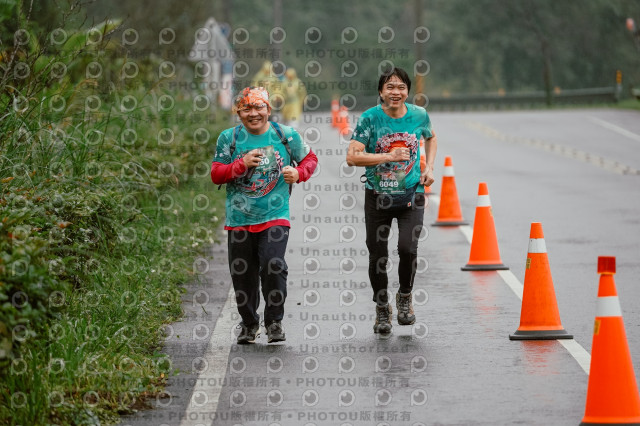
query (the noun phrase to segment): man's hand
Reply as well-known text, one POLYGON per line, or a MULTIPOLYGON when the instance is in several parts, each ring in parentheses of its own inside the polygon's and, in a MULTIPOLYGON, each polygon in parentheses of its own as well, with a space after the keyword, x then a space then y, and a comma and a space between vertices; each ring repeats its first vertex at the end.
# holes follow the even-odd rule
POLYGON ((427 185, 425 186, 430 186, 434 181, 433 170, 429 167, 427 167, 421 174, 420 180, 420 184, 427 185))
POLYGON ((257 149, 254 149, 245 154, 243 158, 244 163, 247 168, 256 167, 259 165, 263 158, 261 150, 257 149))
POLYGON ((285 166, 282 170, 285 182, 288 184, 290 184, 298 182, 299 176, 298 170, 291 166, 285 166))
POLYGON ((410 160, 410 152, 409 148, 398 148, 393 150, 389 153, 391 158, 389 161, 393 162, 397 162, 406 161, 410 160))

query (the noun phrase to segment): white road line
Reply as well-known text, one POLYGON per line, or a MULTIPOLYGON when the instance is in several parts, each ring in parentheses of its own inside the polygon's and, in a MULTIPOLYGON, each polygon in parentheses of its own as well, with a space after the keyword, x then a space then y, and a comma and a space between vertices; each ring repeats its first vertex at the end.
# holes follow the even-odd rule
POLYGON ((640 142, 640 135, 627 130, 614 124, 608 122, 596 117, 590 116, 589 119, 597 124, 603 127, 625 136, 633 140, 640 142))
MULTIPOLYGON (((180 424, 182 426, 194 426, 203 424, 202 413, 216 413, 219 402, 219 398, 222 388, 223 380, 226 376, 227 368, 231 347, 233 340, 230 332, 235 324, 231 315, 236 312, 234 292, 232 286, 219 316, 212 334, 206 351, 203 357, 208 363, 208 367, 199 375, 190 400, 180 424)), ((576 360, 585 373, 589 374, 590 362, 590 354, 575 340, 562 340, 558 340, 576 360)), ((512 290, 521 301, 522 299, 523 285, 511 271, 497 271, 499 275, 512 290)), ((472 227, 465 225, 458 227, 460 231, 470 243, 472 236, 472 227)), ((433 204, 437 208, 441 199, 436 195, 429 195, 429 204, 433 204)))
POLYGON ((471 226, 467 225, 460 225, 459 228, 460 232, 464 235, 468 242, 471 244, 473 235, 473 229, 471 226))
POLYGON ((511 271, 507 270, 497 270, 498 274, 503 280, 511 289, 521 301, 523 297, 523 285, 518 279, 511 271))
POLYGON ((184 417, 181 422, 180 426, 192 426, 210 424, 211 419, 203 418, 203 414, 212 415, 217 411, 223 380, 226 376, 230 350, 233 340, 231 334, 235 323, 232 319, 232 315, 237 309, 232 285, 225 303, 218 318, 206 351, 202 358, 209 364, 207 368, 199 374, 190 400, 185 410, 184 417))
POLYGON ((590 368, 591 355, 574 339, 560 339, 556 340, 565 347, 568 351, 576 360, 585 373, 589 376, 590 368))
MULTIPOLYGON (((588 375, 590 370, 591 355, 574 339, 558 339, 557 341, 562 345, 577 362, 584 372, 588 375)), ((508 270, 497 270, 498 274, 520 300, 523 298, 523 290, 524 286, 512 272, 508 270)), ((457 227, 470 244, 472 240, 473 230, 471 226, 467 225, 457 227)), ((439 196, 431 195, 429 198, 429 204, 433 203, 437 209, 440 201, 439 196)))
MULTIPOLYGON (((611 159, 606 158, 568 146, 542 140, 508 135, 500 132, 490 127, 480 123, 472 122, 465 122, 466 126, 493 139, 509 143, 519 144, 536 148, 595 166, 614 173, 624 175, 640 175, 640 170, 611 159)), ((612 129, 634 139, 639 138, 640 136, 612 124, 599 120, 598 124, 606 125, 605 127, 612 129)))

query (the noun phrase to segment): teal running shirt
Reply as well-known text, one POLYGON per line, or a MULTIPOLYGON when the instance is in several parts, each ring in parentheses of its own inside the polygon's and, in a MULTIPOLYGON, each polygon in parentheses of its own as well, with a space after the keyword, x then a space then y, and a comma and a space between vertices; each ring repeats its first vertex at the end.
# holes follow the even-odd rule
MULTIPOLYGON (((230 147, 235 128, 230 128, 223 131, 218 138, 214 162, 229 164, 254 149, 262 149, 263 159, 260 165, 254 168, 248 169, 244 176, 238 178, 226 184, 226 213, 225 226, 233 227, 258 224, 278 219, 284 219, 289 220, 289 186, 284 180, 282 168, 292 163, 286 148, 271 124, 268 131, 260 135, 254 135, 248 132, 243 126, 237 135, 235 149, 231 157, 230 147)), ((289 126, 279 125, 291 150, 291 154, 298 163, 303 160, 310 151, 309 147, 295 130, 289 126)))
MULTIPOLYGON (((406 189, 418 185, 420 178, 420 154, 419 143, 421 138, 428 139, 433 136, 430 119, 425 109, 416 105, 405 103, 408 112, 401 118, 392 118, 385 113, 380 105, 368 109, 361 116, 351 138, 365 144, 365 152, 372 153, 387 153, 397 148, 406 147, 410 149, 410 160, 401 162, 389 162, 366 167, 365 172, 367 179, 366 187, 374 190, 378 193, 397 194, 405 193, 406 189)), ((424 192, 424 186, 420 184, 415 192, 424 192)))

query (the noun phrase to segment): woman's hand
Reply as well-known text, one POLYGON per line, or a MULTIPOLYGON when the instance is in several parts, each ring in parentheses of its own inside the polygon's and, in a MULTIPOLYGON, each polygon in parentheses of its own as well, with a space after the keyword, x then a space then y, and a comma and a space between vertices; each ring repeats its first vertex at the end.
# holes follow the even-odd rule
POLYGON ((298 182, 299 178, 299 175, 298 170, 291 166, 285 166, 282 170, 285 182, 288 184, 292 184, 298 182))
POLYGON ((259 165, 263 158, 261 150, 258 149, 254 149, 245 154, 243 158, 244 163, 247 168, 256 167, 259 165))

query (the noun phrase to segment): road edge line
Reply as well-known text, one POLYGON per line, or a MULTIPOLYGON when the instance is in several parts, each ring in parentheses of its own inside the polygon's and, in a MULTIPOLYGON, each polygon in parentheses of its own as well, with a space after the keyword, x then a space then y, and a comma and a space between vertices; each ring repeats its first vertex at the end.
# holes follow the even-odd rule
MULTIPOLYGON (((586 374, 589 375, 590 368, 591 356, 587 350, 583 347, 574 339, 557 339, 557 342, 563 346, 576 361, 586 374)), ((496 271, 501 278, 519 299, 522 300, 523 296, 523 285, 515 275, 510 270, 500 270, 496 271)), ((473 228, 468 225, 457 226, 459 230, 470 244, 472 240, 473 228)), ((436 196, 430 196, 430 203, 432 202, 438 207, 440 198, 436 196)))
POLYGON ((206 424, 207 420, 213 419, 200 419, 199 415, 204 412, 212 415, 217 411, 223 380, 226 376, 232 342, 230 332, 234 324, 232 314, 236 309, 234 301, 235 299, 233 286, 231 286, 225 303, 220 313, 203 357, 208 363, 207 369, 199 374, 180 424, 180 426, 192 426, 206 424), (200 404, 194 399, 201 394, 207 398, 204 403, 200 404), (207 379, 216 378, 213 384, 207 379), (196 414, 195 419, 191 419, 192 412, 196 414))

